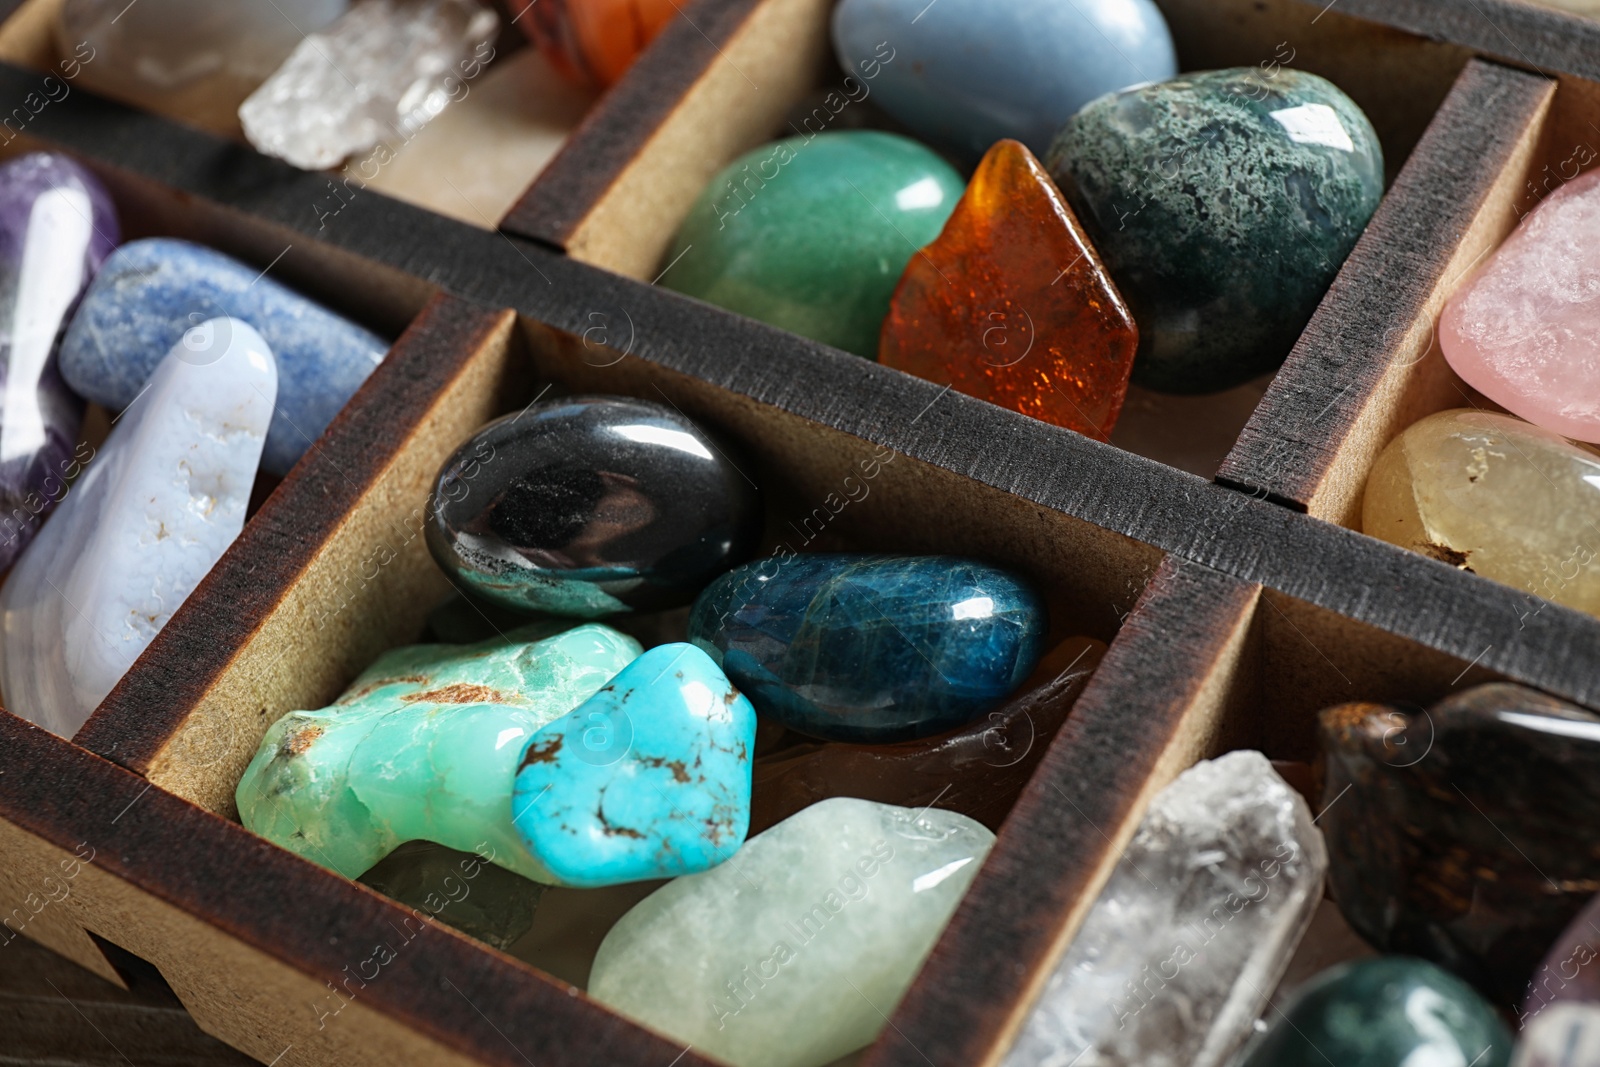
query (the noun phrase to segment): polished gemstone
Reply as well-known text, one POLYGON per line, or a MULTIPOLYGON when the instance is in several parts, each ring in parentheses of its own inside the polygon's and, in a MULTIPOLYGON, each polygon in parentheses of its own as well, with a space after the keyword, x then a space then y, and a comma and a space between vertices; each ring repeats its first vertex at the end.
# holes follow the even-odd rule
POLYGON ((526 849, 511 824, 513 782, 523 749, 539 730, 587 700, 641 652, 637 642, 603 626, 591 623, 550 635, 550 625, 537 625, 471 646, 421 645, 390 650, 359 676, 333 706, 318 711, 291 711, 270 727, 235 792, 241 820, 247 828, 312 861, 354 879, 401 844, 419 839, 470 852, 493 851, 495 862, 527 878, 556 885, 560 881, 526 849))
POLYGON ((225 135, 237 136, 239 104, 282 63, 303 37, 337 18, 348 6, 348 0, 272 0, 268 3, 219 3, 215 0, 67 0, 60 4, 53 31, 58 54, 78 61, 62 69, 91 91, 225 135))
POLYGON ((1557 188, 1525 218, 1510 237, 1447 304, 1439 322, 1439 344, 1446 361, 1466 383, 1512 413, 1565 437, 1600 443, 1600 283, 1600 171, 1590 171, 1557 188))
POLYGON ((74 734, 176 612, 242 530, 275 399, 277 376, 271 350, 256 330, 236 319, 206 320, 182 337, 156 369, 143 395, 127 409, 44 528, 23 553, 0 593, 0 690, 7 710, 63 736, 74 734))
POLYGON ((32 152, 0 167, 0 375, 0 542, 0 571, 10 566, 33 538, 45 516, 58 504, 94 449, 77 441, 83 406, 62 381, 57 359, 59 343, 70 315, 89 280, 111 252, 119 237, 118 221, 108 195, 96 178, 64 155, 32 152))
POLYGON ((487 846, 475 853, 462 852, 419 840, 398 847, 359 879, 362 883, 412 909, 413 913, 448 925, 497 948, 506 950, 531 928, 537 906, 546 887, 515 874, 494 862, 496 852, 487 846))
POLYGON ((1564 1002, 1552 1006, 1528 1022, 1519 1034, 1512 1067, 1591 1067, 1600 1062, 1600 1003, 1564 1002))
POLYGON ((1139 324, 1140 348, 1132 380, 1147 388, 1180 393, 1220 392, 1280 366, 1374 212, 1384 189, 1382 151, 1370 121, 1342 91, 1319 76, 1285 68, 1243 68, 1192 74, 1103 97, 1087 105, 1067 123, 1049 151, 1049 170, 1079 216, 1139 324))
POLYGON ((540 730, 528 745, 516 774, 512 823, 531 852, 565 884, 587 888, 697 873, 729 859, 744 841, 749 822, 756 712, 705 653, 690 644, 665 644, 644 652, 578 708, 540 730))
POLYGON ((1328 856, 1305 800, 1278 776, 1260 752, 1237 751, 1192 767, 1156 796, 1071 945, 1058 962, 1005 1061, 1005 1067, 1067 1062, 1082 1067, 1224 1067, 1250 1033, 1321 901, 1328 856))
POLYGON ((1305 1067, 1325 1063, 1345 1067, 1508 1067, 1513 1039, 1493 1009, 1458 979, 1426 961, 1397 957, 1361 960, 1326 971, 1307 985, 1240 1062, 1239 1067, 1305 1067))
POLYGON ((481 598, 517 610, 587 618, 688 604, 709 581, 749 556, 759 541, 762 517, 759 491, 716 439, 674 409, 626 397, 580 396, 542 402, 490 424, 467 441, 441 468, 434 487, 426 540, 436 560, 461 586, 481 598))
MULTIPOLYGON (((1584 907, 1546 951, 1542 961, 1530 978, 1518 1015, 1519 1024, 1524 1028, 1534 1018, 1561 1002, 1586 1002, 1600 1013, 1600 896, 1596 896, 1584 907)), ((1600 1032, 1591 1024, 1589 1031, 1600 1038, 1600 1032)))
POLYGON ((916 810, 839 797, 816 804, 750 840, 730 862, 707 872, 676 879, 635 906, 610 931, 595 957, 588 992, 600 1002, 733 1067, 819 1067, 871 1042, 885 1025, 885 1014, 899 1001, 986 856, 994 835, 967 817, 935 808, 916 810))
POLYGON ((1506 415, 1463 409, 1438 413, 1412 425, 1383 450, 1367 478, 1361 528, 1369 535, 1583 611, 1600 614, 1600 567, 1592 566, 1600 547, 1600 457, 1546 431, 1506 415))
POLYGON ((913 808, 934 805, 966 815, 997 831, 1034 771, 1105 653, 1105 643, 1086 638, 1071 638, 1049 652, 1017 695, 989 714, 955 730, 934 737, 891 744, 860 744, 808 741, 789 744, 756 759, 751 833, 758 833, 824 798, 847 796, 913 808))
POLYGON ((692 207, 664 261, 661 285, 863 356, 876 357, 880 330, 898 279, 917 250, 935 239, 964 191, 961 177, 935 153, 907 138, 874 130, 819 133, 771 143, 740 157, 713 178, 692 207))
POLYGON ((1451 696, 1424 710, 1354 703, 1322 711, 1320 732, 1324 759, 1324 812, 1320 822, 1331 856, 1331 888, 1351 926, 1381 950, 1420 956, 1444 965, 1507 1007, 1520 1001, 1541 957, 1600 886, 1600 801, 1592 784, 1600 773, 1600 716, 1520 686, 1492 683, 1451 696))
POLYGON ((1166 80, 1178 72, 1173 42, 1158 6, 1150 0, 949 0, 842 0, 834 10, 831 33, 840 67, 870 91, 871 99, 922 139, 972 162, 1002 138, 1018 139, 1036 153, 1044 154, 1056 132, 1080 107, 1099 96, 1134 84, 1166 80))
POLYGON ((477 0, 360 0, 328 27, 303 37, 285 62, 239 106, 239 119, 246 137, 258 150, 310 171, 336 166, 350 156, 384 142, 405 142, 467 90, 466 84, 492 56, 500 16, 477 0))
POLYGON ((515 19, 549 61, 571 82, 588 87, 606 87, 616 82, 651 41, 680 10, 676 0, 543 0, 524 9, 515 19))
POLYGON ((940 237, 910 260, 897 288, 880 338, 880 362, 1054 424, 1106 441, 1121 410, 1139 339, 1134 321, 1071 210, 1031 153, 1019 141, 1001 141, 984 157, 940 237))
POLYGON ((175 239, 157 238, 132 242, 117 248, 91 284, 63 342, 60 358, 65 381, 80 395, 113 411, 126 408, 145 386, 158 362, 192 327, 208 317, 229 316, 249 322, 266 339, 279 365, 279 397, 263 458, 264 470, 281 476, 291 468, 383 358, 388 345, 376 335, 293 292, 259 270, 206 247, 175 239))
POLYGON ((747 564, 711 583, 696 601, 690 618, 689 640, 709 652, 760 713, 803 733, 829 740, 880 742, 926 737, 962 726, 1001 703, 1031 673, 1040 657, 1049 620, 1038 592, 1017 576, 992 566, 963 558, 841 554, 789 555, 747 564))

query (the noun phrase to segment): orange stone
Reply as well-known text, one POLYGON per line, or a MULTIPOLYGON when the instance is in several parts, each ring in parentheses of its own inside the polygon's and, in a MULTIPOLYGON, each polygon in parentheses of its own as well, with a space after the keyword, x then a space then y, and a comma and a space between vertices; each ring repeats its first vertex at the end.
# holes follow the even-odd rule
POLYGON ((986 153, 940 236, 910 261, 898 285, 880 337, 879 362, 1041 420, 1106 441, 1123 405, 1138 343, 1135 322, 1073 212, 1035 157, 1019 141, 1001 140, 986 153))
POLYGON ((605 88, 615 83, 679 8, 676 0, 541 0, 528 6, 517 21, 555 68, 567 79, 583 87, 605 88))

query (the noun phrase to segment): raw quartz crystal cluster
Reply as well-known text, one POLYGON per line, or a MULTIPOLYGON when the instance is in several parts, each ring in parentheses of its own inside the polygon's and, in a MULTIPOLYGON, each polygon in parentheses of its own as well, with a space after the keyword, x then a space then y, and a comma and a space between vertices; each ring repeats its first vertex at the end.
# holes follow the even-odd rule
POLYGON ((208 319, 181 338, 155 370, 144 393, 123 414, 81 478, 11 572, 0 594, 0 683, 8 710, 66 737, 73 734, 159 632, 242 529, 277 392, 277 368, 269 346, 253 328, 239 319, 208 319))
POLYGON ((594 961, 588 994, 634 1020, 738 1067, 818 1067, 873 1041, 976 874, 995 836, 966 816, 933 808, 916 810, 851 798, 834 798, 815 804, 750 840, 731 863, 668 883, 632 909, 608 933, 594 961))
POLYGON ((0 398, 0 571, 10 566, 33 539, 46 515, 60 502, 92 451, 76 442, 84 405, 63 382, 57 357, 62 333, 85 288, 117 242, 120 228, 108 195, 95 178, 64 156, 36 152, 0 166, 0 367, 4 367, 0 398))
POLYGON ((245 136, 260 150, 306 170, 332 167, 353 154, 382 143, 406 141, 442 110, 486 61, 499 25, 499 15, 476 0, 360 0, 326 29, 307 35, 283 64, 238 109, 245 136))
POLYGON ((1305 802, 1258 752, 1240 751, 1192 767, 1158 795, 1069 949, 1058 963, 1004 1063, 1006 1067, 1069 1063, 1082 1067, 1223 1067, 1246 1037, 1277 984, 1321 899, 1328 854, 1305 802))
POLYGON ((92 91, 227 135, 238 135, 240 103, 280 65, 307 33, 318 31, 345 11, 349 0, 275 0, 259 3, 223 3, 207 0, 63 0, 54 24, 54 35, 59 54, 78 56, 81 84, 92 91))
POLYGON ((1439 323, 1439 344, 1448 363, 1466 383, 1517 416, 1566 438, 1600 443, 1600 288, 1595 281, 1594 249, 1600 245, 1600 171, 1590 171, 1556 189, 1528 215, 1494 255, 1448 303, 1439 323))

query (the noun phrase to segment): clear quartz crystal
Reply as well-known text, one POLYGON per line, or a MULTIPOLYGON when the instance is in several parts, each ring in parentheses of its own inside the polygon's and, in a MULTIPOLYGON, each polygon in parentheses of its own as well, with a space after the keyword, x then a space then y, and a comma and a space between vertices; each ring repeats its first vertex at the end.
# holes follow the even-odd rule
POLYGON ((1218 1067, 1242 1043, 1286 967, 1321 898, 1328 854, 1304 801, 1258 752, 1235 752, 1191 768, 1157 796, 1073 943, 1059 962, 1003 1065, 1009 1067, 1218 1067))
POLYGON ((304 36, 325 26, 347 9, 346 0, 136 0, 64 0, 53 28, 59 54, 79 61, 80 84, 95 92, 221 133, 238 135, 238 105, 282 63, 304 36))
POLYGON ((462 93, 492 55, 492 43, 498 28, 498 15, 476 0, 361 0, 327 30, 308 36, 271 77, 238 108, 245 135, 256 148, 304 169, 325 169, 380 143, 403 144, 462 93))

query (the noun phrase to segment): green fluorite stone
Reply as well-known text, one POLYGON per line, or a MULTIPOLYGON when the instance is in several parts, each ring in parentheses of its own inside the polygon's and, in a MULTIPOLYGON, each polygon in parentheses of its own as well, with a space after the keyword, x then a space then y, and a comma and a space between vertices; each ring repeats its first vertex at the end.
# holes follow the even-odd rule
POLYGON ((1376 209, 1383 191, 1383 155, 1375 132, 1362 111, 1338 87, 1318 76, 1284 68, 1269 76, 1253 67, 1192 74, 1103 96, 1087 105, 1070 119, 1049 150, 1048 168, 1079 216, 1134 314, 1141 340, 1132 380, 1153 390, 1198 393, 1227 389, 1280 366, 1376 209))
POLYGON ((512 793, 517 764, 534 733, 587 700, 642 651, 637 641, 600 624, 583 625, 550 635, 553 625, 545 622, 475 645, 421 645, 387 651, 328 709, 288 712, 269 729, 235 792, 241 820, 247 828, 304 857, 354 879, 405 841, 424 840, 485 856, 528 879, 558 885, 559 881, 524 846, 512 826, 512 793))
POLYGON ((876 358, 880 329, 899 278, 913 254, 938 236, 966 186, 959 174, 932 151, 902 136, 874 131, 847 131, 792 138, 763 146, 734 161, 711 181, 689 212, 666 259, 661 285, 866 357, 876 358))
POLYGON ((1238 1067, 1306 1067, 1326 1063, 1344 1067, 1416 1067, 1422 1065, 1469 1067, 1507 1067, 1513 1038, 1492 1008, 1465 983, 1429 962, 1405 957, 1378 957, 1331 969, 1312 980, 1241 1060, 1238 1067))

